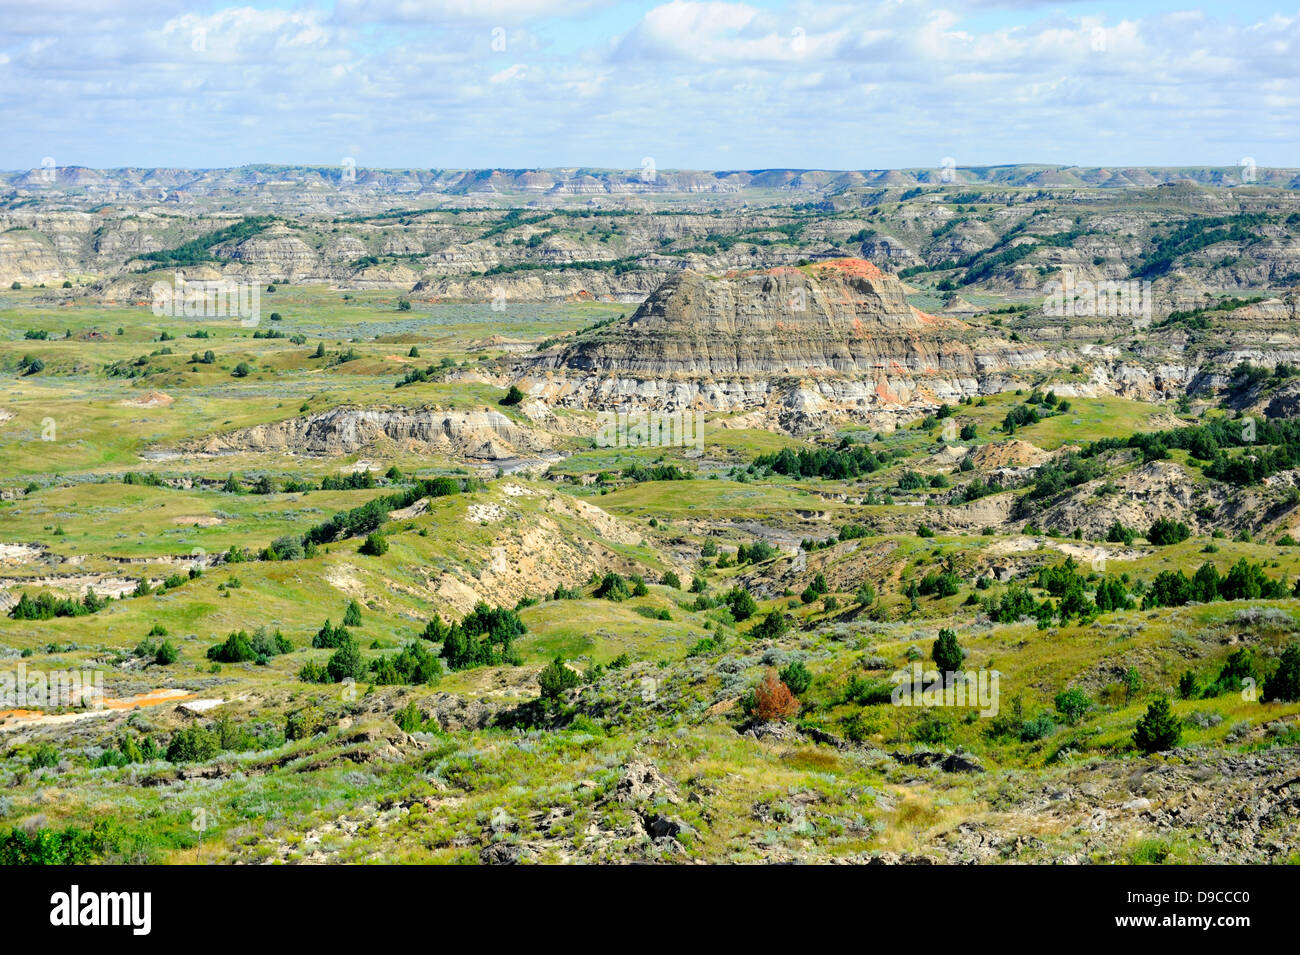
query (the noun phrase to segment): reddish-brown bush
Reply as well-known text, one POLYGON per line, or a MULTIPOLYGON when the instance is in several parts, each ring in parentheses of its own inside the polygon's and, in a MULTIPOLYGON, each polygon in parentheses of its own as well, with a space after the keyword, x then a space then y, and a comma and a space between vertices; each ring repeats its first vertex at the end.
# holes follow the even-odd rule
POLYGON ((789 719, 798 713, 800 703, 780 679, 775 669, 769 669, 764 678, 754 690, 754 715, 760 721, 764 722, 789 719))

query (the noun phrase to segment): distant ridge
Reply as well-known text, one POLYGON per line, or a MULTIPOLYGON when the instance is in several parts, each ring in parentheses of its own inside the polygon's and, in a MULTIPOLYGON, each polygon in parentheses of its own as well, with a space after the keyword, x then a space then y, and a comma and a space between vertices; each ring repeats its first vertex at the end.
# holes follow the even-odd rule
POLYGON ((1300 170, 1248 166, 1136 167, 1088 167, 1041 164, 1018 164, 993 166, 852 170, 772 169, 706 171, 644 168, 618 169, 567 167, 524 169, 394 169, 316 165, 251 165, 234 168, 199 170, 131 167, 105 169, 71 166, 0 172, 0 193, 24 195, 59 193, 128 197, 139 196, 190 198, 245 194, 251 191, 297 190, 343 192, 363 196, 386 195, 466 197, 504 195, 542 197, 733 194, 751 191, 768 191, 822 198, 859 188, 903 189, 925 187, 997 186, 1015 188, 1068 188, 1141 189, 1180 181, 1208 187, 1243 187, 1300 188, 1300 170))

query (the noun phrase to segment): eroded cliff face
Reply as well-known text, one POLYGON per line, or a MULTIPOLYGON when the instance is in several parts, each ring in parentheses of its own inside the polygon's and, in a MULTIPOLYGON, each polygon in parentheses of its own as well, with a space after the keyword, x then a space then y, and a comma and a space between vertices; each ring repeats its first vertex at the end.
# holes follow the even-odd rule
POLYGON ((513 457, 519 453, 545 450, 550 444, 547 433, 522 427, 500 412, 489 410, 467 412, 397 407, 365 408, 341 406, 321 414, 294 418, 204 438, 180 449, 191 454, 228 454, 250 452, 285 452, 324 455, 345 454, 390 442, 411 450, 446 453, 488 461, 513 457))
POLYGON ((930 315, 909 305, 902 282, 862 259, 841 259, 798 268, 780 268, 710 277, 691 270, 671 277, 649 296, 633 316, 566 346, 522 359, 516 368, 531 393, 554 403, 595 408, 634 405, 665 409, 696 408, 730 411, 766 408, 780 426, 798 430, 827 415, 905 409, 1000 389, 1009 373, 1047 362, 1044 349, 983 335, 956 317, 930 315))
POLYGON ((7 284, 15 281, 24 282, 36 282, 51 281, 61 274, 61 265, 55 244, 46 235, 27 229, 21 228, 0 234, 0 282, 7 284))
POLYGON ((413 286, 412 298, 430 302, 457 301, 557 302, 599 300, 605 301, 640 302, 657 286, 667 273, 663 271, 637 270, 621 274, 591 269, 574 269, 554 272, 528 271, 504 275, 465 277, 422 278, 413 286))

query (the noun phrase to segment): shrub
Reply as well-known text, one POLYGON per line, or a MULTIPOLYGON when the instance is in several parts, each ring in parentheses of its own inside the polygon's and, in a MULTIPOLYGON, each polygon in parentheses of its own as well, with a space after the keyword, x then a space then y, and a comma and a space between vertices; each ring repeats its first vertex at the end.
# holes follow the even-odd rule
POLYGON ((9 612, 11 618, 21 620, 48 620, 57 617, 71 617, 80 616, 95 612, 105 605, 104 600, 89 592, 80 601, 64 598, 58 598, 48 592, 43 591, 33 598, 24 592, 20 596, 19 600, 9 612))
POLYGON ((749 631, 749 635, 756 639, 777 639, 789 631, 791 625, 788 616, 778 609, 768 613, 765 618, 749 631))
POLYGON ((931 571, 923 577, 918 587, 919 594, 924 595, 934 594, 938 599, 958 594, 960 586, 960 579, 953 571, 944 570, 942 571, 931 571))
POLYGON ((923 488, 926 483, 925 478, 920 474, 914 471, 908 470, 904 470, 900 475, 897 481, 897 485, 900 490, 917 490, 923 488))
POLYGON ((426 720, 424 715, 420 710, 414 700, 409 700, 406 706, 394 713, 394 722, 402 731, 409 734, 420 731, 425 724, 426 720))
POLYGON ((330 678, 327 670, 324 664, 319 663, 312 661, 308 661, 298 670, 298 679, 303 682, 312 683, 328 683, 330 678))
POLYGON ((44 768, 56 768, 60 761, 59 753, 56 747, 48 743, 41 743, 35 750, 29 760, 29 769, 33 771, 44 768))
POLYGON ((504 406, 510 406, 519 404, 525 397, 524 393, 516 386, 512 384, 509 388, 506 395, 498 403, 504 406))
POLYGON ((742 622, 757 612, 757 603, 747 590, 736 585, 723 598, 734 619, 738 622, 742 622))
POLYGON ((789 664, 780 671, 779 676, 781 682, 785 684, 794 695, 800 696, 810 688, 813 678, 803 662, 796 660, 789 664))
POLYGON ((273 633, 269 632, 265 626, 261 626, 252 636, 250 643, 256 659, 260 660, 292 652, 293 648, 292 644, 277 628, 273 633))
POLYGON ((601 583, 594 592, 594 596, 616 602, 620 602, 630 597, 631 593, 624 578, 619 574, 611 572, 605 575, 601 583))
POLYGON ((425 685, 435 683, 443 673, 442 663, 439 658, 417 641, 410 641, 398 654, 382 657, 371 664, 371 669, 374 673, 374 683, 383 685, 425 685))
POLYGON ((73 827, 60 830, 41 828, 30 834, 17 827, 0 836, 0 865, 7 866, 29 865, 84 865, 95 861, 109 850, 108 838, 109 828, 106 821, 100 820, 88 831, 73 827))
POLYGON ((1020 739, 1024 742, 1034 742, 1045 738, 1055 732, 1056 727, 1049 715, 1044 712, 1039 714, 1023 723, 1020 732, 1020 739))
POLYGON ((1126 700, 1130 700, 1138 693, 1142 686, 1143 682, 1140 671, 1133 667, 1129 667, 1123 674, 1121 682, 1125 692, 1126 700))
POLYGON ((179 656, 179 652, 176 646, 169 640, 163 640, 157 647, 154 656, 154 662, 159 665, 169 665, 175 662, 179 656))
POLYGON ((1149 542, 1154 545, 1161 546, 1176 544, 1186 540, 1190 535, 1190 531, 1185 524, 1161 517, 1152 524, 1146 535, 1149 542))
POLYGON ((518 655, 513 646, 513 639, 527 631, 516 611, 492 606, 480 601, 471 613, 460 622, 446 629, 443 638, 442 656, 451 670, 459 670, 482 665, 518 664, 518 655))
POLYGON ((1056 695, 1054 702, 1057 711, 1069 726, 1075 726, 1093 704, 1090 698, 1082 691, 1076 688, 1071 688, 1056 695))
POLYGON ((1267 702, 1281 701, 1290 702, 1300 701, 1300 643, 1292 643, 1283 651, 1278 668, 1265 682, 1263 688, 1263 699, 1267 702))
POLYGON ((286 715, 285 738, 290 741, 308 739, 326 729, 328 725, 328 720, 321 710, 315 706, 309 705, 286 715))
MULTIPOLYGON (((707 655, 712 653, 719 649, 719 645, 718 641, 712 638, 702 638, 693 645, 687 651, 687 657, 691 657, 707 655)), ((748 699, 752 704, 752 690, 741 700, 742 708, 745 708, 745 703, 748 699)), ((750 713, 750 708, 745 710, 750 713)))
POLYGON ((176 731, 169 743, 165 758, 170 762, 192 762, 208 760, 216 756, 220 750, 220 740, 216 733, 198 726, 194 726, 176 731))
POLYGON ((1121 543, 1127 546, 1132 544, 1135 536, 1134 532, 1117 520, 1108 529, 1106 540, 1113 543, 1121 543))
POLYGON ((660 581, 661 585, 671 587, 679 590, 683 587, 681 581, 677 574, 670 570, 663 574, 660 581))
POLYGON ((319 649, 336 649, 350 638, 350 632, 343 626, 335 627, 327 617, 322 627, 313 638, 312 647, 319 649))
POLYGON ((811 604, 828 592, 828 585, 823 573, 819 572, 801 594, 801 599, 804 604, 811 604))
POLYGON ((355 681, 363 678, 367 670, 366 665, 361 655, 359 645, 349 635, 331 656, 326 665, 326 670, 331 682, 340 683, 350 679, 355 681))
POLYGON ((1229 654, 1216 679, 1202 691, 1202 696, 1208 698, 1239 691, 1248 680, 1258 684, 1259 678, 1253 647, 1243 647, 1229 654))
POLYGON ((252 373, 253 369, 247 362, 240 361, 232 371, 232 377, 242 378, 247 376, 252 373))
POLYGON ((360 554, 371 556, 381 556, 387 553, 389 546, 386 537, 382 532, 375 531, 369 534, 359 549, 360 554))
POLYGON ((753 689, 752 714, 759 722, 783 721, 791 718, 797 714, 800 704, 787 686, 782 682, 774 669, 768 669, 762 681, 753 689))
POLYGON ((577 686, 580 681, 578 674, 564 664, 563 658, 558 655, 540 672, 538 679, 541 690, 541 696, 544 701, 551 703, 558 701, 564 692, 577 686))
POLYGON ((1174 713, 1167 698, 1161 696, 1150 702, 1146 715, 1138 720, 1133 737, 1134 744, 1144 753, 1150 754, 1171 749, 1178 745, 1181 738, 1181 722, 1174 713))
POLYGON ((856 703, 864 706, 891 702, 894 689, 894 685, 886 681, 869 678, 855 673, 849 678, 842 692, 842 701, 848 703, 856 703))
POLYGON ((360 627, 362 624, 362 611, 361 606, 355 599, 351 599, 346 607, 343 622, 343 627, 360 627))
POLYGON ((860 583, 855 594, 855 598, 858 603, 864 606, 872 604, 876 598, 876 592, 871 582, 865 580, 860 583))
POLYGON ((912 732, 914 739, 926 745, 937 746, 948 746, 953 742, 954 734, 954 729, 951 717, 931 711, 927 711, 912 732))
POLYGON ((206 657, 211 661, 223 663, 235 663, 253 661, 257 655, 252 646, 251 640, 245 631, 241 630, 230 634, 225 642, 211 647, 207 650, 206 657))

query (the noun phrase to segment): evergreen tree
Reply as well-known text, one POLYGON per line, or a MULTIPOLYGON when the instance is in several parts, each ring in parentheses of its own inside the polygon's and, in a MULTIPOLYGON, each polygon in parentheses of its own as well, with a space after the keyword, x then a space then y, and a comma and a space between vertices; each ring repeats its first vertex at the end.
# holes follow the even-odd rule
POLYGON ((332 682, 337 683, 343 682, 347 679, 360 680, 366 675, 366 665, 361 655, 359 646, 349 635, 330 658, 326 665, 326 670, 332 682))
POLYGON ((780 671, 779 678, 795 696, 800 696, 810 688, 812 681, 812 676, 802 661, 795 660, 780 671))
POLYGON ((963 653, 954 631, 946 628, 940 630, 938 638, 934 643, 932 649, 932 658, 940 671, 944 673, 955 672, 960 668, 963 660, 963 653))
POLYGON ((1290 702, 1300 701, 1300 643, 1292 643, 1282 653, 1280 663, 1276 671, 1265 681, 1263 689, 1263 699, 1267 702, 1281 701, 1290 702))
POLYGON ((876 598, 876 593, 874 587, 870 581, 863 580, 856 591, 855 598, 860 605, 865 606, 872 604, 876 598))
POLYGON ((1181 738, 1181 721, 1173 712, 1168 699, 1162 696, 1157 698, 1149 705, 1146 715, 1138 721, 1133 736, 1134 743, 1141 751, 1147 754, 1169 750, 1177 746, 1181 738))
POLYGON ((727 593, 724 600, 733 617, 738 623, 747 619, 757 612, 757 604, 752 596, 746 589, 736 586, 727 593))
POLYGON ((773 610, 767 614, 765 618, 749 631, 749 635, 756 639, 776 639, 782 636, 790 630, 790 620, 781 610, 773 610))
POLYGON ((564 664, 563 658, 558 655, 540 673, 538 677, 542 699, 549 703, 557 702, 565 691, 575 687, 580 683, 578 674, 564 664))
POLYGON ((347 606, 343 619, 343 625, 346 627, 360 627, 362 624, 362 613, 360 604, 353 598, 347 606))

